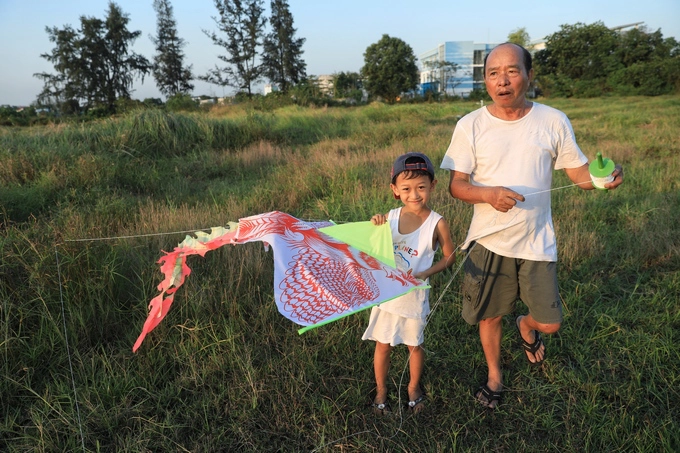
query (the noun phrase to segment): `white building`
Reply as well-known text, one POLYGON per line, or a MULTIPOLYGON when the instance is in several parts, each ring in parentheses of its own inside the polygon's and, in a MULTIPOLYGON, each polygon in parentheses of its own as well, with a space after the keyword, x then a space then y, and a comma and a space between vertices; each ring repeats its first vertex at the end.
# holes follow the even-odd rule
POLYGON ((469 41, 448 41, 429 51, 423 53, 418 57, 421 64, 420 80, 421 92, 429 90, 450 95, 466 96, 474 89, 484 89, 483 74, 483 67, 484 57, 498 44, 476 43, 469 41), (446 66, 442 66, 440 62, 453 63, 458 66, 455 72, 447 71, 446 66))
POLYGON ((264 95, 270 94, 270 93, 279 91, 278 85, 271 83, 264 85, 264 95))
POLYGON ((318 86, 321 92, 328 96, 333 96, 334 82, 333 84, 334 76, 332 75, 318 75, 317 80, 318 86))
POLYGON ((526 48, 532 55, 541 50, 544 50, 546 47, 546 43, 545 39, 537 39, 529 42, 529 43, 526 47, 526 48))

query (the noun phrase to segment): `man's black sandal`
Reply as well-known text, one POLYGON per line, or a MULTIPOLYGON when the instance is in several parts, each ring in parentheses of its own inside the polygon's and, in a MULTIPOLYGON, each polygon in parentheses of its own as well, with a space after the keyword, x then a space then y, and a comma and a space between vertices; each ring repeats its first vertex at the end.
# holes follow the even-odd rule
MULTIPOLYGON (((521 331, 519 327, 518 317, 516 320, 516 325, 520 338, 522 346, 525 351, 531 353, 536 359, 536 353, 544 343, 543 344, 542 338, 539 331, 533 330, 534 336, 534 343, 528 343, 522 336, 521 331)), ((533 362, 529 359, 529 356, 525 353, 528 362, 532 365, 538 366, 542 364, 546 357, 547 351, 544 349, 543 359, 539 361, 533 362)))
POLYGON ((485 383, 479 387, 475 393, 475 398, 479 403, 488 408, 493 409, 498 406, 501 399, 501 391, 492 391, 485 383), (498 403, 494 406, 490 406, 493 401, 498 403), (484 399, 481 398, 483 395, 484 399))

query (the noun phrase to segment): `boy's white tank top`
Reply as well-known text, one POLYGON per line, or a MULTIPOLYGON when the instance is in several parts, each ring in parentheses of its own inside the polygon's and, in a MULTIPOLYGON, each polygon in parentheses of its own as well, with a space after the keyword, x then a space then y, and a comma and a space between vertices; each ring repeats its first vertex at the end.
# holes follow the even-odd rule
MULTIPOLYGON (((421 272, 431 267, 438 244, 433 248, 432 243, 436 226, 442 216, 433 211, 418 229, 408 234, 399 233, 399 219, 402 207, 390 211, 387 217, 392 233, 395 261, 397 268, 403 271, 410 270, 414 273, 421 272)), ((404 295, 380 305, 380 309, 391 313, 410 318, 424 318, 430 313, 429 300, 429 289, 416 289, 404 295)))

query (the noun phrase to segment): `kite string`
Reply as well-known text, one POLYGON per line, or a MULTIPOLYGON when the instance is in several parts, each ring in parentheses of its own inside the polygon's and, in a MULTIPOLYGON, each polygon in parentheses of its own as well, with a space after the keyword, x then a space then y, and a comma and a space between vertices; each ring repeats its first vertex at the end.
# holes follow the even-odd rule
MULTIPOLYGON (((55 244, 55 251, 59 285, 60 297, 65 338, 75 402, 81 440, 83 451, 85 451, 84 438, 77 396, 75 378, 73 370, 71 354, 68 340, 60 268, 58 253, 55 244)), ((167 232, 105 237, 68 239, 63 242, 70 242, 101 241, 150 237, 168 235, 193 233, 199 230, 208 230, 211 228, 198 228, 200 229, 167 232)), ((474 247, 474 243, 466 256, 451 277, 440 294, 439 298, 433 307, 426 321, 426 326, 429 321, 433 313, 440 303, 443 297, 462 267, 465 261, 474 247)), ((329 442, 317 448, 314 451, 345 439, 365 433, 370 433, 371 429, 366 431, 357 432, 329 442)), ((554 191, 587 183, 583 182, 531 193, 524 195, 525 197, 542 193, 554 191)), ((393 435, 386 439, 391 439, 397 435, 403 423, 403 414, 401 408, 401 395, 399 391, 398 404, 399 404, 400 424, 393 435)), ((403 384, 404 376, 410 360, 410 351, 400 378, 399 389, 403 384)), ((460 249, 459 245, 456 250, 460 249)))
POLYGON ((63 297, 62 282, 60 268, 60 264, 58 252, 56 245, 55 246, 56 265, 58 277, 60 302, 61 302, 61 307, 65 341, 68 359, 71 378, 74 396, 75 405, 81 441, 82 450, 86 452, 84 441, 84 437, 78 401, 75 378, 73 369, 71 353, 68 338, 66 320, 64 299, 63 297))
POLYGON ((154 233, 134 235, 116 236, 108 237, 88 238, 72 239, 67 239, 63 242, 70 242, 101 241, 122 239, 126 239, 157 236, 178 234, 195 233, 196 231, 207 230, 212 228, 199 228, 199 229, 180 231, 168 232, 154 233))
POLYGON ((563 186, 555 188, 548 189, 530 193, 523 195, 525 197, 543 193, 548 192, 559 190, 576 186, 580 186, 580 185, 588 183, 592 181, 583 181, 585 182, 576 183, 563 186))
MULTIPOLYGON (((197 231, 209 230, 212 228, 209 227, 205 228, 201 228, 189 230, 155 233, 151 233, 134 235, 129 235, 105 237, 89 238, 66 239, 64 242, 71 242, 100 241, 124 239, 128 239, 159 236, 167 235, 180 234, 194 233, 197 231)), ((526 197, 539 194, 582 185, 592 181, 585 181, 579 183, 571 184, 555 188, 548 189, 530 193, 523 195, 526 197)), ((305 222, 317 222, 322 220, 312 219, 306 219, 305 222)), ((334 221, 336 223, 346 223, 348 222, 334 221)))

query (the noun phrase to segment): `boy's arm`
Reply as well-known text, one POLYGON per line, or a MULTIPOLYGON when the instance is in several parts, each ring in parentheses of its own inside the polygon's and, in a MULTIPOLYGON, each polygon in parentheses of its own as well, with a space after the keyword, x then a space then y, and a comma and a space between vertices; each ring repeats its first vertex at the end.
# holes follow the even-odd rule
POLYGON ((451 236, 449 227, 446 221, 442 218, 437 223, 433 237, 433 243, 439 242, 443 254, 442 258, 425 271, 413 274, 414 277, 421 280, 425 280, 432 275, 442 271, 453 264, 455 261, 455 248, 451 236))

